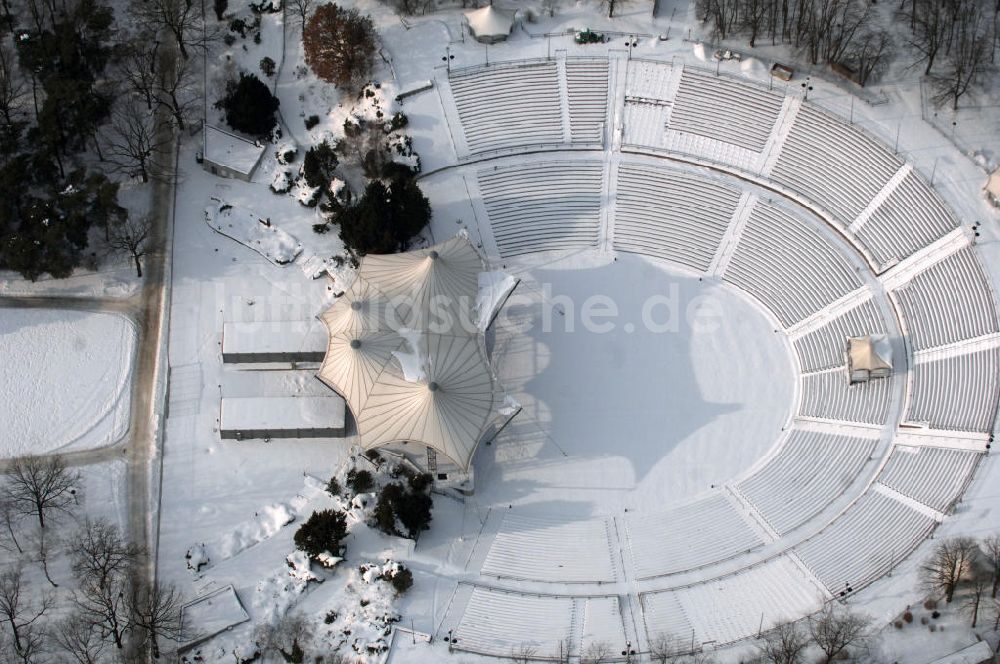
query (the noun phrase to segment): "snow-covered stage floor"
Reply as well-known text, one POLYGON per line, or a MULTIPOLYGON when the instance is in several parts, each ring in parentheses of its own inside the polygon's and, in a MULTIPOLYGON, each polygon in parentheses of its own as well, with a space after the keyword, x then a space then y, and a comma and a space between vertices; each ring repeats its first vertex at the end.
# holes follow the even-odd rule
POLYGON ((615 259, 587 250, 532 269, 530 260, 516 270, 521 282, 498 320, 493 356, 503 385, 524 408, 497 441, 477 454, 477 499, 482 503, 531 505, 532 511, 585 515, 662 505, 713 489, 748 468, 776 442, 794 404, 795 384, 790 346, 758 308, 733 289, 667 268, 660 261, 623 253, 615 259))

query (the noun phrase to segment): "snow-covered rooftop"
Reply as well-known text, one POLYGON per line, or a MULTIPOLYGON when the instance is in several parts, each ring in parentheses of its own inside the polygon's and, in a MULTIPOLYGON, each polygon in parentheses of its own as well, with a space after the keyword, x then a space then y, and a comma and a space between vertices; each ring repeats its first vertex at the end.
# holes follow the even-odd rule
POLYGON ((343 398, 333 394, 325 396, 258 397, 223 397, 221 407, 221 430, 226 431, 283 431, 306 430, 341 429, 345 425, 345 410, 343 398))
POLYGON ((305 321, 225 322, 223 328, 223 355, 268 355, 273 354, 323 352, 326 347, 327 339, 325 327, 316 319, 305 321))
POLYGON ((207 124, 204 129, 204 157, 214 163, 225 167, 237 172, 249 175, 253 171, 265 150, 264 146, 221 129, 207 124))

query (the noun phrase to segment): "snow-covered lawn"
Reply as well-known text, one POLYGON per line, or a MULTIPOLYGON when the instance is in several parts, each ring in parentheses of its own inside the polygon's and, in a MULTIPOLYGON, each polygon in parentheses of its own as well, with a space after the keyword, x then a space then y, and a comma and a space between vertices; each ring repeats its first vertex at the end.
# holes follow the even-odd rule
POLYGON ((284 265, 292 262, 302 252, 302 246, 297 239, 271 222, 270 218, 260 218, 252 210, 234 206, 222 200, 213 199, 212 203, 205 210, 206 222, 216 231, 248 247, 278 265, 284 265))
POLYGON ((99 448, 116 442, 127 430, 129 420, 133 358, 135 350, 136 330, 133 322, 120 315, 62 310, 2 309, 0 313, 0 423, 0 454, 7 456, 99 448))

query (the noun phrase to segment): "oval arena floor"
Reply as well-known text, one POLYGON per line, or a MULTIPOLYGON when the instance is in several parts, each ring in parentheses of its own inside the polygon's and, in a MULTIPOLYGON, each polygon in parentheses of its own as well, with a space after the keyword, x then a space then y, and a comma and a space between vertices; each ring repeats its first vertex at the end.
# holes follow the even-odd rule
POLYGON ((541 659, 604 640, 642 651, 663 634, 708 649, 757 635, 760 629, 816 611, 826 602, 858 591, 892 571, 949 516, 989 447, 998 403, 1000 343, 995 297, 972 235, 916 167, 868 132, 798 96, 694 67, 640 59, 563 57, 452 71, 437 84, 458 160, 422 179, 439 227, 465 227, 493 264, 522 280, 493 329, 492 354, 502 381, 524 410, 475 460, 476 492, 462 507, 470 525, 438 629, 459 650, 503 657, 526 645, 541 659), (848 387, 844 364, 847 337, 885 333, 893 347, 893 377, 848 387), (583 324, 584 311, 602 313, 610 328, 583 324))

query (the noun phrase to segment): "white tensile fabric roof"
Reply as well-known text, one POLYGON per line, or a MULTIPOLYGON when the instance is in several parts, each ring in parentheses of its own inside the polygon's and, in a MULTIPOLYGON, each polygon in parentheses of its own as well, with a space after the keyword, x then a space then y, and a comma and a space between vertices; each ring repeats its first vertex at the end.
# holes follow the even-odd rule
POLYGON ((479 9, 466 12, 465 17, 475 36, 480 37, 505 37, 510 34, 513 24, 513 14, 494 8, 491 4, 479 9))
POLYGON ((475 315, 479 276, 485 265, 465 234, 429 248, 400 254, 365 256, 355 281, 321 317, 329 332, 329 346, 318 377, 343 396, 356 419, 362 447, 369 449, 400 441, 421 443, 437 451, 467 470, 478 441, 496 413, 498 392, 475 315))

